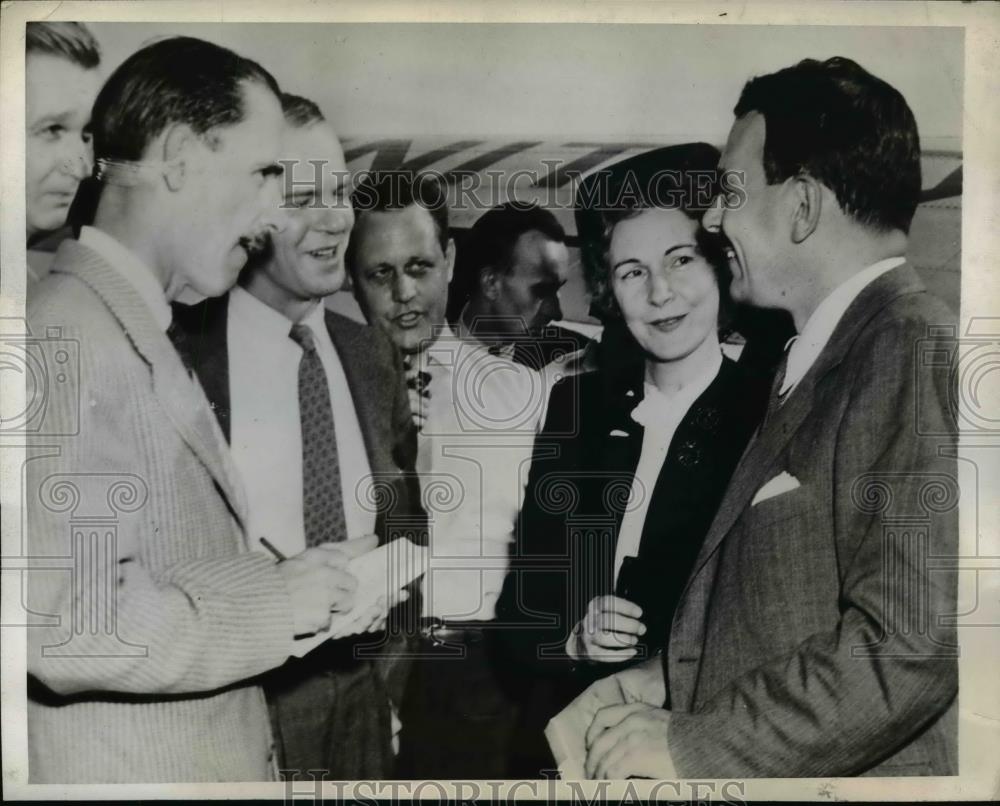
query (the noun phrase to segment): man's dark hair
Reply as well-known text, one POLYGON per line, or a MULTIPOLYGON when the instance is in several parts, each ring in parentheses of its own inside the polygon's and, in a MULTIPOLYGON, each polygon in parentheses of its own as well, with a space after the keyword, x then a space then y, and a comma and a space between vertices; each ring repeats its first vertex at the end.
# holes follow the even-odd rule
POLYGON ((324 122, 325 118, 317 104, 312 101, 301 96, 282 92, 280 98, 283 113, 286 123, 295 128, 303 128, 312 124, 324 122))
POLYGON ((763 166, 769 184, 780 183, 800 173, 809 174, 832 190, 844 212, 858 222, 880 231, 900 230, 908 233, 921 191, 920 147, 916 120, 902 95, 886 82, 872 75, 851 59, 836 57, 821 62, 813 59, 746 82, 734 111, 737 119, 755 111, 763 115, 766 126, 763 166))
POLYGON ((513 251, 519 238, 532 231, 540 232, 546 239, 560 243, 565 243, 566 235, 562 226, 551 212, 535 203, 511 201, 487 211, 475 223, 463 240, 458 251, 454 276, 449 289, 449 318, 454 320, 467 301, 476 295, 484 271, 489 268, 502 273, 508 273, 512 268, 513 251))
POLYGON ((63 58, 85 69, 93 69, 99 66, 101 58, 100 46, 90 30, 83 24, 76 22, 27 22, 26 27, 26 54, 44 54, 63 58))
POLYGON ((93 109, 93 138, 95 159, 140 160, 150 142, 171 123, 186 123, 200 136, 217 127, 240 123, 245 116, 243 82, 256 82, 280 97, 280 90, 274 78, 257 63, 220 46, 191 37, 175 37, 158 41, 139 50, 123 62, 108 79, 98 96, 93 109))
MULTIPOLYGON (((405 170, 373 172, 362 176, 350 198, 356 215, 356 229, 367 212, 401 211, 413 205, 421 206, 431 215, 442 251, 446 251, 450 235, 446 185, 438 176, 432 173, 417 173, 405 170)), ((353 274, 354 268, 356 238, 351 238, 345 256, 347 267, 353 274)))

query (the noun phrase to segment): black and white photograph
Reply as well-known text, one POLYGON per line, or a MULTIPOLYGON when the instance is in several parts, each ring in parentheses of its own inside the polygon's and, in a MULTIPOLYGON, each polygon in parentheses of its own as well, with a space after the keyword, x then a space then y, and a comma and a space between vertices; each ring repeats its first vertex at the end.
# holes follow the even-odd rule
POLYGON ((981 3, 627 4, 219 4, 31 2, 3 4, 2 311, 3 783, 12 798, 527 799, 751 802, 758 799, 947 800, 1000 797, 1000 512, 1000 131, 1000 6, 981 3))

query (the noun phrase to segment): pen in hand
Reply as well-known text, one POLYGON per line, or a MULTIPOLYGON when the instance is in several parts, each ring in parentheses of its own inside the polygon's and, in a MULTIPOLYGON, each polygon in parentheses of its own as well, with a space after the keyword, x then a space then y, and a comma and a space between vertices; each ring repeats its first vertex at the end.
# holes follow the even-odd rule
POLYGON ((288 558, 269 541, 264 536, 259 538, 261 544, 270 552, 274 555, 278 562, 283 562, 288 558))

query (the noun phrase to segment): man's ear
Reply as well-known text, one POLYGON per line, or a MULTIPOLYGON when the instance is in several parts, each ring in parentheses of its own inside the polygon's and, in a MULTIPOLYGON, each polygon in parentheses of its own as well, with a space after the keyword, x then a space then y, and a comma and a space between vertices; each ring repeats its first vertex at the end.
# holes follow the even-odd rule
POLYGON ((794 207, 792 215, 792 239, 794 243, 799 244, 803 242, 814 232, 818 225, 822 210, 823 189, 819 181, 807 174, 802 173, 791 179, 792 203, 794 207))
POLYGON ((445 255, 447 274, 447 281, 450 285, 453 275, 456 251, 455 248, 454 240, 449 237, 445 250, 445 255))
POLYGON ((499 295, 499 285, 500 273, 492 266, 486 266, 480 271, 479 282, 479 290, 483 297, 491 301, 496 301, 499 295))
POLYGON ((193 147, 197 141, 197 136, 188 124, 180 123, 174 123, 169 126, 162 137, 161 155, 164 164, 163 173, 166 183, 170 190, 177 191, 182 188, 186 180, 189 168, 188 162, 193 155, 193 147))

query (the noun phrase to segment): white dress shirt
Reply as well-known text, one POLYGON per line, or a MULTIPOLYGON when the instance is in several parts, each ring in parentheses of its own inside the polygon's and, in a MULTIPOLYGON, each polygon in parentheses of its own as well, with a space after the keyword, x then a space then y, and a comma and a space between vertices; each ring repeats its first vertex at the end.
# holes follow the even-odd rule
POLYGON ((96 252, 132 286, 149 308, 154 320, 165 333, 172 323, 172 312, 165 296, 165 291, 151 268, 131 250, 111 236, 96 228, 89 226, 83 226, 80 233, 79 242, 96 252))
MULTIPOLYGON (((293 322, 237 285, 230 293, 227 327, 231 413, 231 448, 235 464, 243 479, 249 503, 248 532, 250 546, 263 551, 259 538, 265 537, 288 557, 299 553, 306 548, 304 528, 301 424, 298 397, 298 371, 303 349, 289 337, 293 322)), ((334 419, 347 533, 349 539, 374 532, 375 512, 365 505, 364 485, 370 484, 370 467, 358 418, 343 367, 327 330, 321 302, 300 323, 311 328, 320 360, 327 376, 334 419)))
POLYGON ((690 408, 716 378, 722 365, 722 353, 718 352, 700 374, 669 397, 648 381, 644 386, 644 398, 632 413, 632 418, 644 427, 640 458, 632 482, 628 508, 624 515, 616 544, 614 577, 616 581, 626 556, 637 556, 647 513, 653 492, 676 430, 690 408))
MULTIPOLYGON (((538 371, 547 385, 546 402, 553 386, 562 379, 586 371, 583 362, 587 347, 577 349, 553 359, 538 371)), ((466 314, 470 303, 465 303, 458 317, 454 333, 458 338, 481 346, 489 352, 490 347, 478 339, 466 323, 466 314)), ((509 362, 515 363, 516 342, 512 340, 501 344, 499 348, 493 347, 490 354, 509 362)), ((591 338, 599 342, 604 327, 593 327, 591 338)), ((566 327, 562 321, 553 321, 550 325, 566 327)), ((543 410, 541 419, 543 424, 545 412, 543 410)))
POLYGON ((835 289, 822 301, 809 318, 798 336, 793 340, 789 349, 785 375, 779 394, 785 396, 800 382, 819 356, 848 307, 869 284, 883 274, 905 262, 905 257, 891 257, 878 262, 862 270, 845 281, 835 289))
POLYGON ((423 581, 424 615, 459 621, 492 619, 509 561, 509 552, 533 450, 534 438, 542 423, 548 389, 538 372, 491 355, 476 341, 459 339, 447 328, 438 339, 418 357, 419 369, 430 375, 423 427, 418 438, 417 467, 430 524, 430 566, 423 581))

